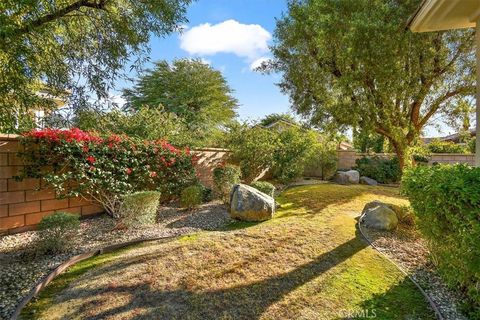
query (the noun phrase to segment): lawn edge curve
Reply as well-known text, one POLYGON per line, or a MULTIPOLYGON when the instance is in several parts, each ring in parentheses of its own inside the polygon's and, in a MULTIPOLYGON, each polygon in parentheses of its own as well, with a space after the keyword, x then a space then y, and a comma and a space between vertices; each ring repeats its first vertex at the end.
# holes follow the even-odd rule
POLYGON ((102 254, 109 253, 134 245, 147 242, 177 238, 180 237, 177 235, 170 236, 152 237, 133 240, 106 246, 95 250, 76 255, 63 262, 52 271, 37 282, 36 284, 20 302, 16 307, 15 310, 10 319, 13 320, 17 320, 23 310, 30 302, 33 298, 37 297, 46 286, 70 267, 75 265, 80 262, 102 254))
POLYGON ((440 310, 435 303, 420 285, 416 280, 412 277, 399 265, 387 255, 378 248, 366 235, 363 229, 361 222, 363 217, 366 213, 362 213, 359 218, 357 222, 357 226, 361 234, 367 243, 387 260, 392 264, 411 281, 413 282, 416 287, 417 287, 424 297, 428 302, 433 310, 437 319, 440 320, 445 320, 440 310))

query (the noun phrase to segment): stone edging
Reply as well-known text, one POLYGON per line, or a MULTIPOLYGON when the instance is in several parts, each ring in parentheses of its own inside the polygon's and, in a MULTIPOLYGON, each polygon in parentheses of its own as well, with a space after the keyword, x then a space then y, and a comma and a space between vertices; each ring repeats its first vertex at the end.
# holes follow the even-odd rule
POLYGON ((389 257, 370 241, 370 240, 366 235, 361 225, 361 221, 365 213, 360 215, 358 222, 357 220, 357 225, 360 232, 369 245, 379 253, 391 263, 406 276, 411 280, 423 295, 424 297, 429 303, 431 307, 435 313, 437 320, 445 320, 439 309, 432 299, 429 296, 415 279, 408 274, 405 270, 389 257))
POLYGON ((45 288, 48 284, 62 273, 68 268, 82 261, 95 256, 106 253, 109 253, 128 246, 151 241, 170 239, 178 237, 178 235, 170 236, 146 238, 128 241, 127 242, 111 245, 92 251, 80 254, 72 257, 58 266, 51 272, 40 280, 37 283, 16 307, 14 312, 10 319, 13 320, 17 320, 23 308, 45 288))

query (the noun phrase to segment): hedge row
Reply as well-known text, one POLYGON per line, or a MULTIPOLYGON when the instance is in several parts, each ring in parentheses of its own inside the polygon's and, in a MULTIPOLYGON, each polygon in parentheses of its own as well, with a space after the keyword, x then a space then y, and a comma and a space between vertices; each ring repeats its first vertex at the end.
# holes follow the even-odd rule
POLYGON ((441 166, 425 167, 421 166, 406 171, 403 176, 402 183, 403 190, 408 196, 417 218, 417 224, 423 234, 429 241, 433 260, 437 265, 439 272, 450 286, 463 289, 466 297, 465 307, 471 319, 480 319, 480 168, 475 168, 464 165, 439 165, 441 166))

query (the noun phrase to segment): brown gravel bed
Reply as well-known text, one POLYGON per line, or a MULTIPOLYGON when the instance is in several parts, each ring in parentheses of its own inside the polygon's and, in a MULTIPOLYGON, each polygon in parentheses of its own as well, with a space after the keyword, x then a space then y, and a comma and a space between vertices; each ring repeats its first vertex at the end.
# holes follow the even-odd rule
POLYGON ((139 239, 157 237, 177 236, 204 230, 219 230, 231 221, 226 208, 219 202, 211 202, 191 211, 182 210, 175 206, 164 206, 159 209, 158 223, 151 227, 132 230, 121 230, 115 229, 116 222, 108 216, 104 215, 88 219, 82 221, 80 233, 73 250, 66 253, 51 255, 35 255, 35 242, 37 238, 37 232, 33 231, 0 237, 0 319, 9 319, 16 306, 38 281, 56 268, 62 262, 75 255, 93 250, 108 245, 139 239))
POLYGON ((458 308, 460 297, 447 288, 436 272, 434 267, 429 260, 429 252, 427 243, 413 227, 400 225, 398 229, 392 232, 374 230, 362 226, 362 229, 369 240, 376 246, 378 250, 385 254, 408 273, 411 277, 416 280, 436 305, 446 320, 468 320, 465 316, 461 314, 458 308))

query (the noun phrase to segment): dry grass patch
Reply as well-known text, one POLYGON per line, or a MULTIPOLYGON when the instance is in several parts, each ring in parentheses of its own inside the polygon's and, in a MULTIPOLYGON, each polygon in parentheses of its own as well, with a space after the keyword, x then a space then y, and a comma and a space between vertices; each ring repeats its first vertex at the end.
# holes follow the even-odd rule
POLYGON ((359 214, 365 203, 376 199, 405 205, 405 200, 399 197, 397 189, 325 184, 293 188, 283 193, 279 200, 283 204, 275 219, 246 228, 220 232, 207 232, 168 242, 155 242, 118 254, 116 258, 94 266, 84 273, 70 279, 56 290, 47 290, 37 303, 31 304, 24 314, 25 317, 56 319, 82 319, 86 318, 107 319, 340 319, 357 315, 375 315, 380 319, 434 319, 433 313, 414 286, 392 265, 368 246, 358 235, 354 218, 359 214))

